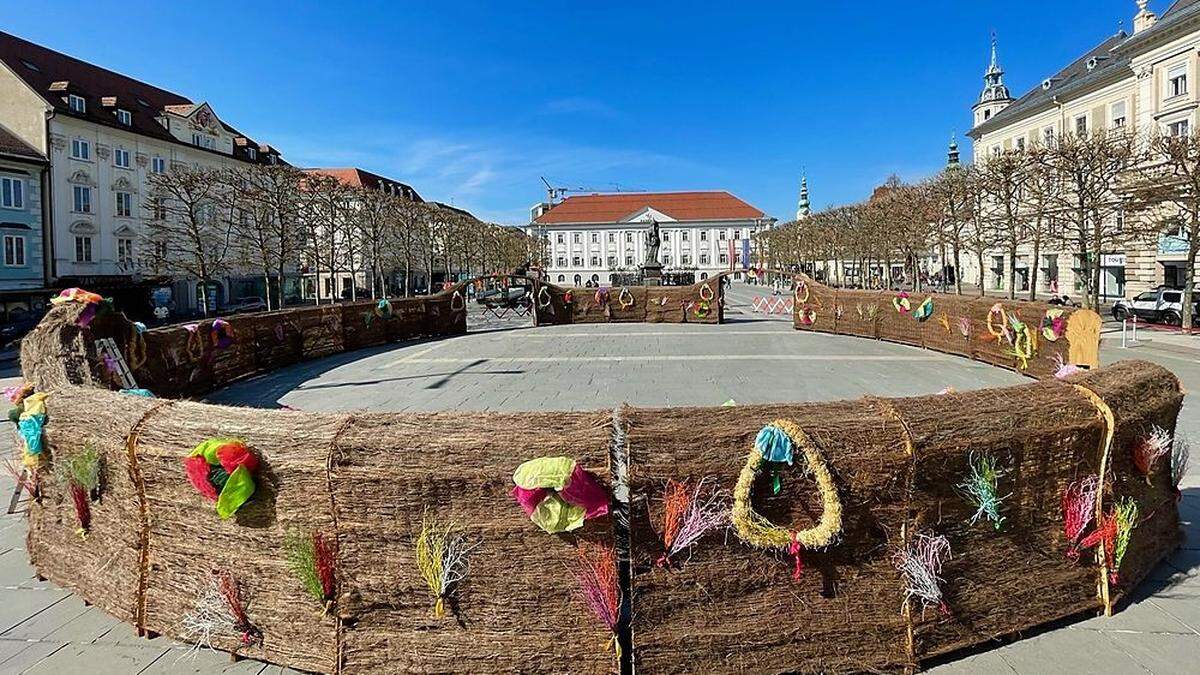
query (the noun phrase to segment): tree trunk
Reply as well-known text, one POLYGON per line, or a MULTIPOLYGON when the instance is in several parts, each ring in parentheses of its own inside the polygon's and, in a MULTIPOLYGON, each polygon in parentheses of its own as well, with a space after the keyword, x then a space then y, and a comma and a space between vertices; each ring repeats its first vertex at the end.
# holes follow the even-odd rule
POLYGON ((955 277, 955 287, 957 295, 962 295, 961 266, 960 261, 960 254, 961 250, 958 242, 952 243, 952 249, 955 277))
POLYGON ((1190 332, 1194 318, 1192 311, 1195 294, 1195 268, 1198 251, 1200 247, 1200 210, 1194 202, 1190 216, 1191 220, 1188 252, 1185 271, 1185 278, 1182 309, 1181 314, 1181 325, 1184 330, 1190 332))
POLYGON ((986 272, 984 266, 984 250, 981 248, 976 251, 979 274, 979 297, 984 297, 986 290, 986 272))
POLYGON ((271 293, 270 284, 271 278, 270 271, 264 269, 263 273, 264 285, 264 300, 267 306, 267 310, 270 311, 273 309, 271 305, 271 293))
POLYGON ((1036 224, 1037 230, 1033 239, 1028 300, 1032 301, 1036 301, 1038 275, 1040 259, 1041 231, 1041 225, 1040 221, 1036 224))
POLYGON ((1015 300, 1016 296, 1016 289, 1015 282, 1016 278, 1017 244, 1015 239, 1010 239, 1008 248, 1009 276, 1009 283, 1008 296, 1010 300, 1015 300))

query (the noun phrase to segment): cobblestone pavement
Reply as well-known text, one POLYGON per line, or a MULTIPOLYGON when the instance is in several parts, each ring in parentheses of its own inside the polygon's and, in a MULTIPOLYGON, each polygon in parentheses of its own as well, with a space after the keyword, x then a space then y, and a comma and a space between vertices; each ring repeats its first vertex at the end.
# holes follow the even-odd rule
MULTIPOLYGON (((734 283, 727 312, 728 325, 605 325, 544 327, 535 331, 519 329, 532 323, 525 317, 473 317, 470 335, 434 342, 417 342, 337 356, 248 380, 213 394, 212 400, 268 407, 283 404, 310 410, 473 410, 594 409, 626 402, 637 405, 716 405, 732 398, 739 403, 853 398, 864 394, 899 395, 935 392, 948 385, 961 389, 1019 383, 1024 378, 992 367, 908 347, 852 338, 798 333, 789 329, 787 317, 759 317, 747 305, 762 289, 734 283)), ((1155 570, 1126 608, 1113 617, 1078 621, 936 667, 936 673, 1200 673, 1200 468, 1196 461, 1186 481, 1181 511, 1188 537, 1183 547, 1155 570)), ((24 550, 25 520, 19 513, 0 516, 0 673, 276 673, 293 671, 250 661, 230 663, 225 655, 205 651, 188 655, 188 648, 166 639, 138 640, 131 629, 51 584, 36 581, 24 550)), ((1158 362, 1177 372, 1187 390, 1200 390, 1200 350, 1149 335, 1131 349, 1120 349, 1119 333, 1105 334, 1104 359, 1141 358, 1158 362)), ((1200 440, 1200 416, 1188 400, 1179 428, 1200 440)), ((6 506, 14 484, 0 476, 0 493, 6 506)), ((0 449, 11 449, 8 433, 0 435, 0 449)))

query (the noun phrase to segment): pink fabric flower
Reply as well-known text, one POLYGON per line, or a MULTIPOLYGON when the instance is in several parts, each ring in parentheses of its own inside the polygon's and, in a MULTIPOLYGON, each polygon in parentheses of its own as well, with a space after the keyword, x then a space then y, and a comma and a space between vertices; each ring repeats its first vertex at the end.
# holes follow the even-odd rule
POLYGON ((203 456, 198 455, 185 458, 183 462, 188 479, 201 494, 210 501, 217 501, 218 494, 215 488, 208 479, 209 465, 203 456))
POLYGON ((543 488, 527 489, 515 486, 511 493, 514 498, 525 512, 527 517, 532 515, 536 508, 547 495, 548 491, 543 488))
POLYGON ((609 512, 609 497, 607 492, 593 475, 576 464, 568 482, 559 493, 560 497, 565 501, 571 504, 583 507, 586 511, 585 518, 593 518, 605 515, 609 512))

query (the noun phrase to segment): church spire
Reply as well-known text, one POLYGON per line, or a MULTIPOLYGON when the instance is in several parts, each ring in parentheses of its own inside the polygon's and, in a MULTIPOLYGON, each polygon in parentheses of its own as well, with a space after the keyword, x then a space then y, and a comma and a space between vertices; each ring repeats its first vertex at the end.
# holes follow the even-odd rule
POLYGON ((960 155, 957 142, 954 135, 952 135, 948 148, 947 159, 947 169, 955 169, 960 167, 960 155))
POLYGON ((975 127, 986 121, 1009 105, 1013 100, 1003 80, 1004 71, 999 64, 996 35, 993 31, 991 41, 990 62, 984 77, 985 85, 976 103, 973 107, 975 127))
POLYGON ((796 216, 797 221, 803 220, 809 216, 811 212, 810 206, 809 195, 806 176, 802 176, 798 205, 796 216))

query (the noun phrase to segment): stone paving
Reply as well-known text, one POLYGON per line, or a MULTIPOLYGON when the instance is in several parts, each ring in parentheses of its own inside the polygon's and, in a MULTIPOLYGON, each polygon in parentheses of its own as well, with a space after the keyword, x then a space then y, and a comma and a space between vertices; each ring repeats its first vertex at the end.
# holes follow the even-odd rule
MULTIPOLYGON (((749 300, 764 289, 734 284, 725 325, 603 325, 548 327, 527 331, 528 317, 487 318, 472 316, 472 334, 438 342, 417 342, 341 355, 248 380, 212 394, 211 400, 265 407, 287 405, 306 410, 483 410, 596 409, 627 402, 636 405, 718 405, 732 398, 740 404, 932 393, 948 386, 964 389, 1020 383, 1024 378, 996 368, 904 346, 845 337, 797 333, 788 327, 788 318, 760 317, 749 311, 749 300)), ((1200 457, 1185 480, 1181 510, 1188 541, 1141 586, 1132 601, 1114 617, 1076 621, 933 668, 935 673, 1200 673, 1200 457)), ((231 663, 226 655, 207 651, 194 652, 165 638, 138 639, 131 629, 51 584, 36 581, 24 549, 25 520, 20 513, 0 516, 0 673, 277 673, 294 671, 251 661, 231 663)), ((1119 349, 1119 335, 1105 335, 1104 361, 1139 358, 1160 362, 1180 375, 1186 389, 1200 390, 1200 349, 1147 335, 1133 349, 1119 349)), ((1193 401, 1186 402, 1179 429, 1200 440, 1200 419, 1193 401)), ((5 506, 14 484, 3 475, 0 490, 5 506)), ((1 434, 0 451, 11 451, 9 434, 1 434)))

